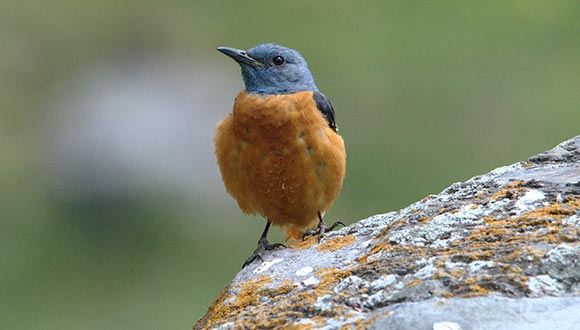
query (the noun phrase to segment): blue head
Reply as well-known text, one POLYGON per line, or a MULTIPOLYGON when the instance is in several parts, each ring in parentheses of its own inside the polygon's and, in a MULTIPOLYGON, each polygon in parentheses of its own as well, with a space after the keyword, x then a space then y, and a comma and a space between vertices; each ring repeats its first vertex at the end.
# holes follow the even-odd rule
POLYGON ((247 91, 251 93, 264 94, 287 94, 302 91, 318 91, 311 73, 306 62, 300 54, 295 50, 274 44, 261 44, 247 51, 225 47, 219 47, 218 50, 233 59, 240 64, 244 83, 247 91))

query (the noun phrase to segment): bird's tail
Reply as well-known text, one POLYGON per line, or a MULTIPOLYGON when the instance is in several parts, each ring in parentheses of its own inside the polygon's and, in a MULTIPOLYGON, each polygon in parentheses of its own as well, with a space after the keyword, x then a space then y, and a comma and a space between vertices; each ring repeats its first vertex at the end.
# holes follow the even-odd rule
POLYGON ((289 226, 285 228, 286 234, 286 240, 287 242, 292 241, 301 241, 305 231, 304 229, 299 229, 295 227, 291 227, 289 226))

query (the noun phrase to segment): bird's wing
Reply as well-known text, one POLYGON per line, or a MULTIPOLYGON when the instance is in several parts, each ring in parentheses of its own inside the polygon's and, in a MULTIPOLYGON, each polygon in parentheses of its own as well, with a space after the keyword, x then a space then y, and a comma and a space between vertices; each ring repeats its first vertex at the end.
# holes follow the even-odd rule
POLYGON ((327 97, 320 92, 316 91, 312 94, 317 107, 319 109, 326 119, 330 128, 337 132, 338 128, 335 122, 335 113, 332 105, 327 97))

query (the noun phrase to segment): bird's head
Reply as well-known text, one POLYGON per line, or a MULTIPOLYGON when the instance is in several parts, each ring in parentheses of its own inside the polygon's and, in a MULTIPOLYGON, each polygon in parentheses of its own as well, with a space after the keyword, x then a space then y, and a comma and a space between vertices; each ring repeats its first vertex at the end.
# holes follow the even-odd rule
POLYGON ((240 64, 242 75, 245 85, 247 91, 251 93, 264 94, 287 94, 302 91, 318 91, 311 73, 306 62, 300 54, 295 50, 274 44, 262 44, 246 51, 227 47, 219 47, 218 50, 233 59, 240 64))

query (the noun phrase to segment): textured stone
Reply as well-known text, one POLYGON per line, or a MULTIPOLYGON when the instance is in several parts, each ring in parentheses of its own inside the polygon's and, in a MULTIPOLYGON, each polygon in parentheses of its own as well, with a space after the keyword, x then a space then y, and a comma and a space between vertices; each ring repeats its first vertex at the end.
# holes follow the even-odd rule
POLYGON ((333 329, 369 328, 374 329, 577 329, 580 322, 580 135, 526 161, 503 167, 461 183, 455 183, 437 195, 431 195, 399 211, 373 216, 328 235, 319 245, 314 238, 294 244, 292 248, 268 252, 263 263, 255 263, 243 269, 218 297, 194 329, 310 328, 333 329))

